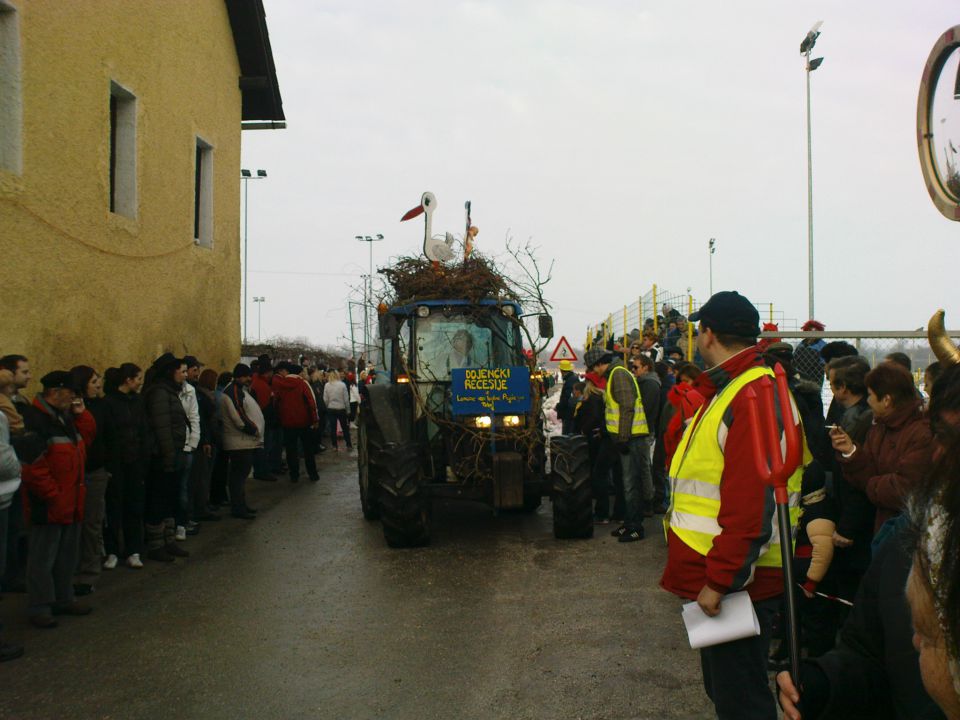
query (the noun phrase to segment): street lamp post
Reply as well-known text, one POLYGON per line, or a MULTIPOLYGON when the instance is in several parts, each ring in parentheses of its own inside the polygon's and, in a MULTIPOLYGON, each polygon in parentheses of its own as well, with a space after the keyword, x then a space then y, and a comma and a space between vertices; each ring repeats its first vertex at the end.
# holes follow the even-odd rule
POLYGON ((806 35, 800 46, 800 52, 805 58, 806 80, 806 108, 808 191, 808 318, 813 319, 815 315, 814 302, 814 261, 813 238, 813 212, 812 151, 811 108, 811 95, 810 74, 822 64, 824 58, 811 58, 811 52, 820 34, 819 29, 822 25, 822 21, 818 21, 806 35))
POLYGON ((709 283, 710 295, 712 298, 713 292, 712 259, 716 249, 715 247, 716 243, 715 239, 711 238, 708 243, 709 257, 709 283))
POLYGON ((247 340, 247 308, 248 304, 247 300, 248 284, 248 254, 247 250, 248 244, 248 181, 253 180, 261 180, 267 178, 267 172, 262 169, 257 169, 255 177, 249 169, 241 168, 241 179, 244 184, 244 247, 243 270, 243 341, 247 340))
POLYGON ((265 301, 265 297, 262 296, 258 297, 254 296, 253 300, 258 306, 258 342, 262 341, 261 340, 261 317, 262 305, 265 301))
POLYGON ((363 236, 359 235, 355 236, 356 241, 368 242, 369 252, 369 270, 364 290, 365 294, 364 323, 364 350, 365 354, 369 354, 369 348, 371 344, 370 319, 370 307, 372 304, 372 291, 373 243, 384 240, 383 234, 377 234, 374 236, 363 236))

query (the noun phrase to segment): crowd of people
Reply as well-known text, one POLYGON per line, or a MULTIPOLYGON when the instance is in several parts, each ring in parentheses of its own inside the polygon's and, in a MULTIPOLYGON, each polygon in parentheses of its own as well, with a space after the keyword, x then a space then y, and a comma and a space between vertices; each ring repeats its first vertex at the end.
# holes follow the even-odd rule
MULTIPOLYGON (((595 345, 585 353, 586 375, 582 380, 568 362, 561 365, 563 384, 557 410, 564 432, 585 434, 590 448, 596 524, 618 523, 612 534, 625 544, 645 538, 644 519, 663 514, 669 552, 661 586, 682 598, 697 602, 707 615, 716 615, 726 594, 744 589, 751 597, 761 630, 757 637, 701 649, 704 686, 720 718, 777 718, 768 672, 776 673, 780 701, 787 718, 925 718, 960 717, 960 634, 960 594, 954 562, 960 554, 960 351, 925 367, 923 393, 916 387, 909 356, 894 352, 873 367, 849 343, 807 339, 795 346, 773 338, 761 340, 758 311, 738 293, 719 293, 696 314, 696 362, 686 362, 662 348, 663 338, 650 331, 595 345), (748 387, 764 380, 778 364, 784 368, 794 405, 791 412, 802 427, 803 461, 788 483, 794 528, 793 571, 799 608, 798 635, 803 658, 799 692, 789 672, 787 633, 783 613, 783 577, 772 490, 757 474, 755 435, 750 432, 748 387), (833 402, 823 408, 823 383, 829 383, 833 402)), ((786 411, 777 404, 778 432, 782 438, 786 411)), ((823 331, 823 325, 811 319, 803 330, 823 331)))
MULTIPOLYGON (((667 332, 696 322, 695 349, 663 350, 660 335, 589 348, 584 379, 565 361, 557 410, 565 431, 588 438, 596 524, 617 523, 611 534, 624 544, 646 539, 645 519, 662 514, 668 554, 660 586, 716 617, 728 593, 745 591, 753 603, 759 634, 700 649, 704 687, 720 718, 777 718, 768 673, 774 673, 780 704, 787 718, 960 718, 960 374, 960 351, 947 341, 933 345, 939 361, 925 368, 923 393, 916 387, 909 357, 894 352, 873 366, 848 343, 807 339, 796 345, 763 338, 756 308, 737 292, 721 292, 690 317, 669 319, 667 332), (773 437, 786 445, 789 423, 799 426, 802 461, 785 483, 794 535, 791 562, 800 614, 796 628, 784 622, 784 579, 773 488, 758 469, 770 460, 758 446, 756 403, 779 366, 789 385, 789 408, 775 397, 773 437), (797 674, 788 671, 788 648, 795 632, 804 657, 797 674), (829 383, 832 402, 823 407, 823 383, 829 383)), ((93 593, 102 571, 187 558, 186 540, 228 508, 231 517, 249 522, 258 516, 245 497, 248 478, 275 483, 281 474, 298 483, 302 467, 310 481, 318 481, 317 453, 352 450, 351 426, 360 402, 358 383, 375 382, 376 370, 352 364, 343 372, 262 357, 219 374, 193 357, 162 354, 145 370, 130 362, 100 372, 86 365, 47 373, 32 401, 23 394, 33 378, 27 356, 0 357, 0 573, 2 589, 27 592, 29 621, 38 628, 56 628, 58 615, 87 615, 92 608, 76 598, 93 593)), ((14 659, 24 652, 0 637, 0 661, 14 659)))
MULTIPOLYGON (((376 369, 348 362, 346 372, 282 361, 275 366, 268 355, 219 373, 192 356, 178 357, 165 352, 145 370, 131 362, 99 371, 86 365, 48 372, 39 379, 40 390, 32 400, 24 395, 33 378, 29 358, 17 354, 0 357, 0 590, 27 592, 29 621, 39 629, 57 628, 59 615, 88 615, 92 606, 77 598, 92 594, 104 570, 144 568, 144 560, 167 564, 190 556, 184 541, 200 532, 203 523, 221 521, 225 506, 233 519, 254 520, 258 511, 247 503, 246 484, 250 477, 272 483, 285 473, 291 482, 299 482, 302 464, 310 481, 318 482, 317 453, 352 450, 350 422, 356 419, 360 396, 357 384, 374 381, 376 369)), ((22 656, 23 647, 4 642, 0 627, 0 662, 22 656)))

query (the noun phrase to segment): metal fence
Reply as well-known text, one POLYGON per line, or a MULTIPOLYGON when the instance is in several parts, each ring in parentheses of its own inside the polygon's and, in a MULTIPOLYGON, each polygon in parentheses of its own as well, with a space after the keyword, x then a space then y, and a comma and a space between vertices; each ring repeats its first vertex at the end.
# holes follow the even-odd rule
MULTIPOLYGON (((910 360, 912 373, 919 388, 923 390, 923 380, 924 370, 936 360, 927 339, 927 334, 925 330, 907 331, 827 331, 815 332, 782 331, 763 333, 762 337, 779 339, 796 345, 805 340, 822 340, 827 343, 842 341, 853 345, 861 356, 872 366, 884 361, 891 353, 902 353, 910 360)), ((960 338, 960 331, 947 331, 955 343, 960 338)))
MULTIPOLYGON (((605 318, 587 328, 585 342, 586 350, 597 344, 607 346, 611 338, 620 345, 632 330, 651 329, 665 339, 671 322, 675 323, 681 339, 678 343, 689 359, 693 360, 694 350, 692 340, 695 328, 685 319, 700 307, 700 303, 689 292, 678 293, 654 284, 650 289, 638 295, 636 300, 611 313, 605 318)), ((763 322, 775 323, 780 327, 797 327, 796 320, 786 318, 782 312, 775 310, 773 302, 754 303, 763 322)))

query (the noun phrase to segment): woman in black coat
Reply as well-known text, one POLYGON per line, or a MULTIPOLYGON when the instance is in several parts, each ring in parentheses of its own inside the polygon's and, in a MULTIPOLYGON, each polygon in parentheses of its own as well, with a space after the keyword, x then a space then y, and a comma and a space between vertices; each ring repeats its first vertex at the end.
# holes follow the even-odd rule
POLYGON ((168 352, 156 360, 149 373, 149 380, 144 391, 144 403, 151 436, 151 453, 145 493, 145 526, 148 558, 167 563, 177 557, 185 557, 190 554, 178 546, 174 539, 176 527, 175 518, 179 505, 180 480, 186 461, 184 449, 187 437, 188 420, 179 395, 186 378, 186 364, 168 352))
POLYGON ((132 363, 124 363, 118 368, 110 368, 105 373, 106 396, 103 402, 104 406, 105 426, 103 430, 107 467, 111 475, 106 498, 106 524, 104 536, 105 549, 114 564, 121 557, 129 568, 142 568, 141 556, 144 539, 143 525, 145 480, 150 450, 149 428, 142 399, 138 392, 143 384, 142 369, 132 363))

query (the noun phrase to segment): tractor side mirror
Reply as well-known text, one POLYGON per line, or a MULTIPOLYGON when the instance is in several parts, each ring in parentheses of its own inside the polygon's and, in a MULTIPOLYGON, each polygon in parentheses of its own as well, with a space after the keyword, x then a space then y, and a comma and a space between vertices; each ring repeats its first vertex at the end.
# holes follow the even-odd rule
POLYGON ((548 314, 543 314, 538 317, 539 323, 539 334, 541 338, 548 339, 552 338, 554 335, 553 317, 548 314))
POLYGON ((397 316, 388 313, 384 313, 378 317, 379 327, 379 332, 381 339, 388 340, 392 340, 396 338, 398 334, 397 316))

